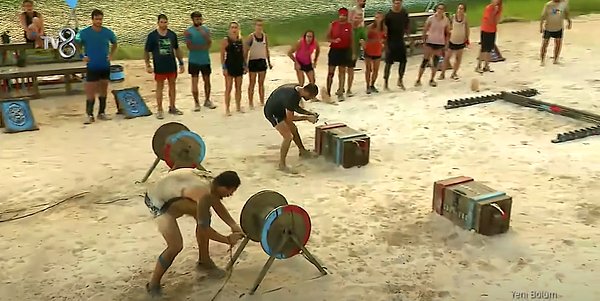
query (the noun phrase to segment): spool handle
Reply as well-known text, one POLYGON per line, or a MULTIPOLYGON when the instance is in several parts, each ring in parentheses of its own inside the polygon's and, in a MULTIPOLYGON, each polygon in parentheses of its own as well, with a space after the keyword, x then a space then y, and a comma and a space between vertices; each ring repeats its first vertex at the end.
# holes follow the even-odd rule
POLYGON ((502 209, 497 203, 493 203, 489 205, 496 209, 501 213, 501 217, 504 219, 507 219, 507 215, 505 211, 503 210, 502 209))

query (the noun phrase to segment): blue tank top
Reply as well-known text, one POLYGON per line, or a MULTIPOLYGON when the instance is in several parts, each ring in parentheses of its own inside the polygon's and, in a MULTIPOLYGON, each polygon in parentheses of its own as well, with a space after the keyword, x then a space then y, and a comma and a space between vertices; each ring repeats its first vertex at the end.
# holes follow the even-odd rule
MULTIPOLYGON (((210 59, 209 50, 190 50, 188 59, 190 63, 198 65, 211 65, 210 59)), ((193 26, 192 26, 187 29, 187 32, 190 34, 186 36, 186 42, 190 41, 192 45, 203 45, 201 46, 207 45, 207 41, 203 35, 193 26)), ((210 30, 204 25, 200 26, 210 35, 210 30)))

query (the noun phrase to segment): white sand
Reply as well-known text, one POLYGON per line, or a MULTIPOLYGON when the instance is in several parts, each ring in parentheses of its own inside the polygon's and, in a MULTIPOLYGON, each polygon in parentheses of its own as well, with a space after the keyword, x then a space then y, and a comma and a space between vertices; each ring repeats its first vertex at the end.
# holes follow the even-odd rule
MULTIPOLYGON (((0 211, 24 209, 21 215, 84 190, 91 193, 29 218, 0 224, 0 300, 146 300, 145 285, 164 244, 141 197, 145 186, 133 183, 141 178, 154 159, 150 142, 155 129, 164 122, 179 120, 201 135, 208 145, 206 167, 217 173, 231 168, 239 172, 243 185, 226 204, 236 219, 247 197, 262 189, 276 189, 312 214, 313 230, 308 247, 333 274, 311 281, 319 272, 300 256, 274 264, 253 300, 513 300, 512 292, 545 291, 559 293, 562 300, 599 301, 600 177, 600 136, 563 144, 550 143, 557 133, 580 128, 583 123, 501 102, 446 111, 442 108, 448 99, 473 95, 469 90, 471 78, 480 78, 483 90, 498 91, 530 87, 542 91, 537 98, 600 113, 600 41, 591 37, 600 25, 600 15, 580 17, 566 34, 563 65, 540 67, 537 59, 540 40, 536 22, 500 25, 499 44, 507 62, 494 64, 495 72, 481 77, 473 72, 476 44, 468 51, 460 82, 442 81, 437 88, 412 88, 421 57, 411 57, 406 78, 409 90, 365 96, 363 72, 357 72, 357 96, 340 105, 308 104, 309 108, 321 113, 323 121, 342 121, 371 135, 371 163, 364 168, 340 169, 319 159, 313 162, 298 161, 295 147, 290 152, 290 164, 299 168, 303 176, 287 177, 275 171, 280 140, 259 110, 225 119, 222 106, 223 84, 215 55, 213 87, 218 110, 193 114, 188 75, 179 79, 179 106, 186 114, 160 121, 153 117, 99 122, 91 126, 82 126, 83 96, 52 96, 31 102, 41 131, 1 135, 0 211), (431 212, 432 182, 456 175, 468 175, 514 197, 511 230, 503 236, 485 237, 461 229, 431 212), (129 199, 107 204, 97 204, 123 197, 129 199), (273 293, 260 294, 283 286, 273 293)), ((223 282, 207 279, 193 269, 197 254, 192 218, 179 220, 186 246, 163 280, 167 300, 210 300, 223 282)), ((258 244, 250 243, 218 300, 235 300, 250 287, 267 258, 258 244)), ((138 86, 154 111, 153 78, 143 72, 143 62, 125 62, 127 81, 112 88, 138 86)), ((268 73, 267 90, 296 79, 283 48, 274 53, 274 70, 268 73)), ((218 264, 225 265, 229 255, 224 244, 211 244, 212 256, 218 264)), ((313 146, 314 124, 299 123, 306 145, 313 146)), ((318 70, 319 86, 325 83, 326 50, 318 70)), ((162 161, 148 183, 154 182, 168 170, 162 161)), ((213 225, 224 234, 228 229, 220 220, 213 225)), ((474 30, 472 40, 477 41, 478 32, 474 30)), ((115 112, 111 99, 109 113, 115 112)))

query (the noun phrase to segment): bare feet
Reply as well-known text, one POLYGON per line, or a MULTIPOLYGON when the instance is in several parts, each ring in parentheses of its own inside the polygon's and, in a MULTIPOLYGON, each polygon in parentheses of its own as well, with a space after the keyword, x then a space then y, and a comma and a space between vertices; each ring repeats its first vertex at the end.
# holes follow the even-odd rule
POLYGON ((292 174, 298 174, 298 172, 294 169, 291 168, 285 165, 280 164, 278 168, 278 170, 279 170, 285 173, 292 174))
POLYGON ((148 293, 152 297, 157 297, 161 296, 162 292, 162 288, 159 286, 153 286, 149 284, 151 283, 146 283, 146 289, 148 293))
POLYGON ((196 268, 199 271, 206 272, 210 278, 221 278, 225 277, 226 273, 226 271, 218 267, 212 260, 209 260, 205 262, 198 262, 196 268))
POLYGON ((319 156, 314 152, 306 150, 302 151, 301 151, 299 155, 302 158, 308 158, 306 159, 315 158, 319 156))

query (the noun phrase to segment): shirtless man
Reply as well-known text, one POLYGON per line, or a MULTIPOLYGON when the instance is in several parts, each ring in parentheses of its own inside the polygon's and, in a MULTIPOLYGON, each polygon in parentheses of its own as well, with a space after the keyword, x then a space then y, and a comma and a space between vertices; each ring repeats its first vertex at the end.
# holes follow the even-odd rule
POLYGON ((293 121, 309 120, 312 124, 316 122, 319 115, 315 113, 305 110, 299 106, 302 98, 309 100, 314 98, 318 93, 318 88, 314 83, 310 83, 303 87, 293 84, 286 84, 279 87, 272 92, 266 102, 264 109, 264 114, 266 118, 279 133, 283 138, 280 151, 280 155, 279 170, 289 173, 297 173, 286 165, 286 159, 292 140, 299 147, 301 157, 314 157, 315 155, 304 147, 297 128, 293 121), (295 116, 294 112, 305 115, 306 116, 295 116))
POLYGON ((209 239, 233 246, 243 237, 243 233, 221 201, 223 198, 231 196, 237 189, 241 183, 237 173, 233 171, 226 171, 217 176, 210 182, 198 170, 183 168, 171 172, 153 186, 149 188, 145 196, 145 203, 155 217, 158 225, 158 229, 167 243, 167 247, 159 256, 150 282, 146 284, 146 289, 151 295, 156 296, 161 294, 161 279, 176 257, 183 248, 183 239, 176 219, 186 215, 196 218, 196 237, 199 249, 198 269, 207 271, 210 277, 222 277, 226 273, 216 266, 209 256, 209 239), (231 228, 232 234, 225 236, 217 232, 210 226, 211 222, 210 206, 214 209, 218 216, 231 228))
POLYGON ((570 30, 572 26, 572 22, 569 15, 568 4, 565 0, 553 0, 546 3, 542 12, 540 26, 540 33, 543 33, 543 40, 540 53, 542 67, 545 63, 545 57, 550 38, 554 38, 554 64, 558 64, 558 60, 561 49, 565 18, 568 23, 567 28, 570 30))

